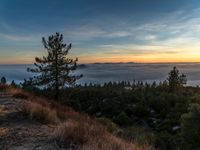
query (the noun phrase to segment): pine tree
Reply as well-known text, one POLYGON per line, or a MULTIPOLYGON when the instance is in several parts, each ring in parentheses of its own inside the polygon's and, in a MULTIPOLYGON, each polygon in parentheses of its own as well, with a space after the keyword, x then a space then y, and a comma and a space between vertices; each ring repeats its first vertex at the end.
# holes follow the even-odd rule
POLYGON ((174 66, 173 68, 169 73, 169 75, 167 79, 169 84, 170 89, 174 91, 175 90, 176 90, 188 82, 187 81, 186 75, 182 74, 180 76, 180 73, 178 69, 174 66))
POLYGON ((44 47, 47 51, 48 55, 41 58, 37 57, 35 59, 36 62, 34 64, 36 68, 31 69, 31 68, 26 69, 28 72, 37 73, 38 75, 33 77, 33 84, 39 86, 44 86, 54 90, 55 92, 55 99, 58 100, 59 98, 59 91, 67 86, 70 86, 74 84, 76 80, 81 78, 83 76, 81 75, 73 75, 72 73, 77 67, 77 63, 78 59, 77 58, 74 60, 70 58, 67 58, 68 53, 72 46, 71 43, 67 45, 63 41, 63 35, 58 33, 54 34, 56 35, 49 36, 47 41, 43 36, 42 40, 44 47))
POLYGON ((1 81, 2 84, 6 84, 6 82, 7 82, 5 77, 3 77, 2 76, 1 81))
POLYGON ((10 85, 11 86, 13 87, 17 87, 17 85, 13 79, 10 85))

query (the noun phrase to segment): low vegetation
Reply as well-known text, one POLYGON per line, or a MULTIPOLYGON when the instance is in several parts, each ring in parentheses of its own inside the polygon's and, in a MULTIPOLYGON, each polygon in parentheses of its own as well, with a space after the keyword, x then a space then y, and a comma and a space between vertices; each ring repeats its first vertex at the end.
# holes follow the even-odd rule
POLYGON ((54 136, 53 138, 60 143, 66 143, 67 147, 64 148, 69 148, 68 146, 70 146, 70 148, 80 149, 88 150, 92 149, 99 150, 103 149, 107 150, 114 149, 112 150, 116 150, 139 149, 147 149, 145 148, 140 148, 134 144, 130 143, 132 142, 127 142, 112 135, 106 131, 104 127, 98 124, 93 121, 89 120, 86 121, 81 123, 77 121, 70 120, 68 121, 63 123, 58 126, 53 134, 54 136))
POLYGON ((25 115, 31 118, 31 119, 35 119, 41 121, 45 123, 56 123, 58 122, 58 118, 55 110, 52 110, 50 107, 42 105, 38 103, 30 101, 26 101, 24 102, 23 102, 21 110, 23 113, 25 115))
MULTIPOLYGON (((170 72, 167 80, 159 83, 155 82, 151 84, 133 81, 134 82, 110 82, 103 85, 88 84, 82 85, 78 85, 72 88, 67 88, 59 92, 61 96, 59 102, 66 106, 70 106, 78 112, 85 113, 96 118, 102 124, 107 127, 110 132, 114 132, 118 136, 130 141, 134 141, 143 145, 150 145, 156 148, 164 150, 172 149, 171 150, 183 149, 186 147, 190 147, 195 144, 188 141, 193 138, 192 134, 191 134, 188 126, 192 124, 186 116, 191 113, 189 107, 190 109, 191 104, 200 105, 200 91, 199 87, 189 87, 185 86, 187 79, 185 75, 180 73, 178 69, 175 66, 170 72), (189 137, 186 136, 186 132, 189 136, 189 137)), ((53 97, 53 92, 49 89, 26 88, 26 86, 23 86, 24 90, 28 89, 28 91, 40 96, 53 97)), ((200 138, 193 137, 196 139, 194 142, 199 144, 200 138)))
POLYGON ((128 141, 119 137, 117 137, 114 131, 117 131, 117 126, 113 123, 106 119, 99 119, 91 118, 87 115, 76 112, 72 109, 66 106, 62 106, 56 102, 42 98, 37 97, 22 91, 21 89, 8 88, 6 93, 16 96, 17 94, 17 98, 24 99, 21 105, 21 111, 23 115, 29 118, 34 119, 47 124, 52 124, 55 128, 54 132, 51 135, 50 142, 53 141, 57 143, 60 148, 84 150, 102 149, 109 150, 111 149, 116 150, 124 150, 131 149, 138 150, 151 150, 150 146, 146 145, 140 146, 134 142, 128 141), (30 97, 24 97, 28 95, 30 97))

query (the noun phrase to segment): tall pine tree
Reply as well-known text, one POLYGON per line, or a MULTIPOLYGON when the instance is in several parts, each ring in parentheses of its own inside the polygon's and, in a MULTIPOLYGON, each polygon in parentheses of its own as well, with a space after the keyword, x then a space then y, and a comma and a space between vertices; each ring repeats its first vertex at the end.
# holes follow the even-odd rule
POLYGON ((63 35, 58 33, 57 33, 54 35, 49 36, 47 41, 43 36, 42 41, 45 49, 47 50, 48 54, 47 56, 43 56, 42 58, 36 57, 35 60, 36 61, 34 64, 36 68, 28 68, 27 71, 30 72, 38 74, 38 75, 33 77, 32 83, 35 85, 40 86, 44 86, 51 89, 55 91, 55 99, 58 100, 59 98, 59 93, 60 89, 62 89, 67 86, 73 85, 77 79, 81 79, 82 75, 75 75, 71 73, 77 68, 77 63, 78 59, 77 58, 75 59, 67 58, 68 53, 72 46, 73 45, 69 44, 68 45, 63 42, 63 35))
POLYGON ((176 69, 178 68, 174 66, 173 68, 169 73, 169 75, 167 79, 169 84, 170 89, 173 91, 178 90, 178 88, 179 88, 186 84, 187 82, 187 80, 186 75, 182 74, 180 76, 180 73, 178 69, 176 69))

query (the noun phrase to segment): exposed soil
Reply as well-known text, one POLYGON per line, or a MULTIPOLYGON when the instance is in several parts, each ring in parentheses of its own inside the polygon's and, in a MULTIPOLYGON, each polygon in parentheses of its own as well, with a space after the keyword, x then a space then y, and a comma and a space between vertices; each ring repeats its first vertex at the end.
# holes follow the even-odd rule
POLYGON ((53 126, 43 124, 33 120, 27 119, 29 118, 24 117, 20 111, 20 104, 21 104, 23 100, 13 98, 12 96, 0 93, 0 150, 54 150, 59 149, 54 142, 50 140, 50 136, 54 128, 53 126))

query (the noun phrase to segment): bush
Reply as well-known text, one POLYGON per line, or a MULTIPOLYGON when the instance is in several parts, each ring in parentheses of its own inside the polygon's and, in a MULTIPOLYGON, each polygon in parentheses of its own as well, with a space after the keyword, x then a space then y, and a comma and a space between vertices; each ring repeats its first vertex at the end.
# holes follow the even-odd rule
POLYGON ((189 108, 189 112, 187 114, 183 114, 181 118, 181 135, 183 139, 183 144, 190 149, 196 150, 199 149, 200 145, 200 105, 198 104, 191 104, 189 108))
POLYGON ((148 113, 148 109, 145 103, 145 105, 141 104, 145 102, 141 102, 137 104, 134 111, 136 116, 140 117, 140 118, 148 116, 149 112, 148 113))
POLYGON ((134 126, 130 127, 129 127, 123 130, 123 132, 121 134, 122 137, 131 141, 135 141, 135 142, 140 144, 141 145, 153 145, 154 141, 155 141, 155 137, 154 133, 144 129, 140 127, 134 126))
POLYGON ((175 150, 180 149, 176 147, 180 145, 176 144, 176 139, 174 139, 172 135, 166 132, 161 132, 156 134, 155 143, 155 147, 162 150, 175 150))
POLYGON ((123 112, 121 112, 115 119, 114 117, 114 121, 118 124, 122 126, 125 125, 126 126, 131 124, 131 121, 129 117, 123 112))
POLYGON ((117 125, 110 120, 106 118, 98 118, 97 121, 101 124, 106 127, 106 128, 109 132, 113 132, 117 131, 118 128, 117 125))

